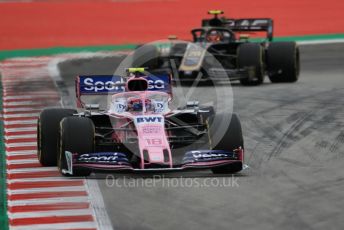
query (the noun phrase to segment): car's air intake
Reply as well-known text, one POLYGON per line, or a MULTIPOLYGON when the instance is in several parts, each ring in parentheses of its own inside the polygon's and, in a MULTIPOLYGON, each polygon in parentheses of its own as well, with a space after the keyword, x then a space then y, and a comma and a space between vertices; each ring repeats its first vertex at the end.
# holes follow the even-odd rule
POLYGON ((139 77, 141 78, 136 78, 132 79, 127 82, 127 87, 128 91, 146 91, 148 88, 148 83, 146 79, 139 77))

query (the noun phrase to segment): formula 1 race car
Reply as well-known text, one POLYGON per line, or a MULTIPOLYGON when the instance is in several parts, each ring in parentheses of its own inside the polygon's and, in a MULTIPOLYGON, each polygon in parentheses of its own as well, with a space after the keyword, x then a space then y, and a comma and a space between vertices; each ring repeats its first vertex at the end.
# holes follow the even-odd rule
POLYGON ((224 18, 218 16, 224 12, 217 10, 213 10, 208 12, 215 17, 210 19, 203 19, 201 28, 192 29, 193 42, 189 43, 171 42, 169 55, 159 62, 167 65, 168 61, 174 60, 179 73, 179 78, 173 80, 183 82, 194 81, 200 72, 202 73, 201 81, 206 81, 210 80, 215 81, 227 79, 234 80, 240 80, 241 84, 246 85, 258 85, 262 83, 266 74, 270 78, 271 82, 294 82, 298 80, 300 65, 299 50, 296 42, 273 42, 273 19, 263 18, 238 19, 224 18), (266 38, 262 41, 249 41, 249 35, 242 32, 251 34, 254 33, 266 33, 266 38))
POLYGON ((86 176, 95 170, 134 172, 153 171, 176 171, 192 169, 210 169, 215 173, 235 173, 243 170, 244 149, 243 138, 239 118, 234 114, 216 114, 211 106, 203 107, 194 102, 188 102, 184 107, 171 111, 169 104, 172 98, 171 79, 170 74, 153 75, 146 72, 144 68, 128 68, 128 76, 77 76, 76 81, 76 87, 77 103, 79 110, 59 108, 48 108, 43 110, 39 116, 37 129, 38 159, 43 166, 52 166, 57 165, 62 175, 69 176, 86 176), (91 95, 105 95, 110 98, 108 108, 103 110, 94 104, 86 104, 82 101, 82 97, 91 95), (218 129, 224 129, 223 135, 218 136, 218 129))

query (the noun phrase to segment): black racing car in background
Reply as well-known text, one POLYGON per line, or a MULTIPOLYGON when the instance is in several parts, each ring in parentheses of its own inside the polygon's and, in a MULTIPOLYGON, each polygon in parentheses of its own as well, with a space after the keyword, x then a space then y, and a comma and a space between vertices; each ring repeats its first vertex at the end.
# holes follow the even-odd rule
POLYGON ((168 47, 163 49, 146 45, 138 49, 134 54, 134 65, 139 66, 147 66, 151 69, 168 68, 176 69, 179 74, 174 74, 174 81, 185 82, 193 82, 196 78, 201 81, 215 81, 227 79, 234 80, 240 80, 241 84, 246 85, 258 85, 262 83, 266 74, 272 82, 294 82, 298 80, 300 69, 300 54, 298 46, 295 42, 273 42, 273 20, 268 18, 231 19, 233 18, 218 17, 224 12, 217 10, 207 12, 215 17, 202 20, 202 27, 191 30, 193 41, 188 43, 175 40, 170 42, 168 47), (265 39, 249 39, 251 33, 265 33, 265 39), (148 62, 142 62, 139 58, 143 56, 158 57, 148 62))

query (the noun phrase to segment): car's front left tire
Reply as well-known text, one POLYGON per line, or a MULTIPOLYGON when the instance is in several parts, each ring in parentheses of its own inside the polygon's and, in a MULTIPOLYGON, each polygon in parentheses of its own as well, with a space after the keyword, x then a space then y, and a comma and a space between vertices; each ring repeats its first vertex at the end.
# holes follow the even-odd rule
POLYGON ((295 42, 271 42, 267 50, 267 56, 268 74, 269 78, 272 83, 289 82, 296 82, 298 79, 300 71, 300 59, 299 48, 295 42))
POLYGON ((237 52, 237 67, 241 69, 244 68, 248 69, 252 69, 254 73, 254 75, 253 79, 249 78, 240 79, 240 83, 243 85, 259 85, 263 83, 264 81, 265 74, 264 55, 264 48, 258 43, 243 43, 238 47, 237 52))
MULTIPOLYGON (((210 127, 209 132, 209 137, 211 141, 211 150, 223 150, 227 151, 232 152, 236 149, 240 148, 244 149, 244 142, 241 125, 239 118, 236 114, 228 115, 230 114, 219 114, 215 121, 214 119, 213 127, 210 127), (223 128, 222 126, 224 119, 231 119, 229 126, 226 129, 222 137, 216 137, 216 133, 218 130, 223 128), (214 138, 220 138, 217 140, 214 138)), ((236 163, 229 165, 217 167, 212 169, 213 174, 232 174, 241 171, 243 166, 241 161, 236 163)))

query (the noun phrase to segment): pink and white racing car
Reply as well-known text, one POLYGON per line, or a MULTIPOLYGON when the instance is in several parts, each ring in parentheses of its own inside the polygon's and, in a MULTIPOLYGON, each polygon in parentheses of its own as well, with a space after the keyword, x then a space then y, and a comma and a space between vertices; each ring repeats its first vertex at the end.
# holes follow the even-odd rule
POLYGON ((81 110, 58 108, 48 108, 42 111, 38 121, 37 135, 39 161, 44 166, 53 166, 57 165, 61 174, 68 176, 87 176, 93 171, 120 171, 131 172, 154 171, 173 171, 197 169, 210 169, 215 173, 235 173, 243 170, 244 151, 243 138, 239 118, 234 114, 227 115, 221 114, 215 115, 213 107, 203 107, 194 102, 187 103, 185 107, 174 110, 169 109, 172 97, 171 78, 168 74, 156 75, 146 74, 143 68, 129 68, 129 77, 112 76, 77 76, 76 81, 77 104, 81 110), (84 103, 80 97, 84 95, 110 95, 109 105, 106 110, 100 110, 98 105, 84 103), (225 128, 224 132, 218 136, 218 130, 225 128), (228 127, 223 127, 227 120, 228 127))

